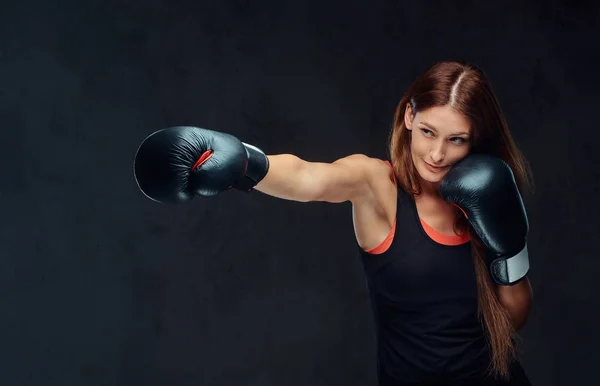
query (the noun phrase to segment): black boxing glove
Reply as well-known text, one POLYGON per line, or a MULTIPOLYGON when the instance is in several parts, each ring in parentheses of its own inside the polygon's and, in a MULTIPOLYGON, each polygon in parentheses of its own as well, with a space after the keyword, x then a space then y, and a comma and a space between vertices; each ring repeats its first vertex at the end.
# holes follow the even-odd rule
POLYGON ((189 126, 178 126, 160 130, 147 137, 137 149, 134 162, 134 175, 139 188, 149 198, 157 202, 170 203, 180 203, 191 199, 196 195, 209 197, 231 188, 249 191, 264 178, 270 168, 267 156, 259 148, 242 142, 230 134, 189 126))
POLYGON ((440 186, 440 193, 445 200, 461 208, 466 215, 470 223, 488 250, 487 262, 493 280, 499 285, 511 285, 526 276, 529 270, 529 260, 526 239, 529 228, 526 212, 511 169, 501 158, 480 154, 474 154, 468 156, 454 165, 444 178, 440 186))

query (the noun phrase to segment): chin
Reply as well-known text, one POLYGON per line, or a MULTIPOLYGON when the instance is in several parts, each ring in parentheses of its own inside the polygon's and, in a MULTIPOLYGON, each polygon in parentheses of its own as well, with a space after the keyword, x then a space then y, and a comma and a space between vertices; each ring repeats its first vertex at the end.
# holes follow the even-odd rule
POLYGON ((418 168, 417 171, 421 179, 429 183, 440 183, 448 172, 447 170, 439 172, 432 172, 425 168, 418 168))
POLYGON ((422 174, 421 178, 426 182, 433 184, 438 184, 442 182, 443 178, 444 177, 437 177, 423 176, 422 174))

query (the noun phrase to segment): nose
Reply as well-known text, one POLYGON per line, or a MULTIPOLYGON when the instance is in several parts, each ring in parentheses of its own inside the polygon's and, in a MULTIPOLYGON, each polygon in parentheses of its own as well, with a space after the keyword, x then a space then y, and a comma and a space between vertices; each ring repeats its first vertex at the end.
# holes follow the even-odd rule
POLYGON ((437 145, 432 148, 430 154, 432 160, 435 164, 439 164, 440 163, 444 160, 445 154, 445 150, 443 146, 441 145, 437 145))

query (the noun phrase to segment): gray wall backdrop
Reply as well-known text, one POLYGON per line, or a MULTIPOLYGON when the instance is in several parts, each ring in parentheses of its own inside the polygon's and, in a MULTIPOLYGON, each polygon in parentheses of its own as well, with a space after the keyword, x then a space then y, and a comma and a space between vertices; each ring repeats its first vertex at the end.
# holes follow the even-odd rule
POLYGON ((271 154, 292 153, 306 160, 328 162, 356 152, 382 158, 395 107, 409 83, 430 64, 441 59, 465 59, 480 65, 491 79, 518 144, 532 163, 537 193, 526 198, 531 228, 529 242, 535 305, 523 335, 522 361, 534 384, 548 386, 590 384, 588 378, 597 376, 600 266, 598 241, 600 163, 598 110, 600 10, 598 2, 546 0, 543 5, 521 1, 332 1, 132 0, 56 1, 4 1, 0 15, 0 115, 2 119, 0 213, 0 382, 6 386, 187 385, 372 385, 375 379, 374 331, 362 269, 354 245, 350 204, 296 203, 236 191, 174 208, 149 202, 137 189, 132 172, 133 154, 147 134, 170 125, 193 125, 229 132, 271 154))

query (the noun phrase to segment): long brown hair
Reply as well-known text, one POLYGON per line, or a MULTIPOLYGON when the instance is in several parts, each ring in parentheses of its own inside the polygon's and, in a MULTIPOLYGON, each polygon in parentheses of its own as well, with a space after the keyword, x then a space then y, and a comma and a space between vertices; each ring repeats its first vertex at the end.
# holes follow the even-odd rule
MULTIPOLYGON (((533 187, 528 163, 514 141, 490 83, 481 69, 471 63, 452 61, 442 61, 430 67, 412 83, 398 104, 388 142, 388 155, 390 159, 400 187, 415 197, 422 192, 416 169, 412 160, 410 146, 412 132, 406 129, 404 117, 408 103, 413 114, 437 106, 450 106, 465 117, 470 122, 472 129, 471 152, 495 155, 503 159, 512 168, 520 193, 533 187)), ((510 363, 516 356, 516 345, 513 339, 515 332, 506 309, 499 302, 484 258, 485 252, 484 246, 462 213, 457 208, 456 215, 455 228, 466 229, 470 235, 472 253, 477 277, 478 299, 478 315, 487 332, 487 339, 491 352, 491 360, 489 372, 502 378, 508 378, 510 363)))

